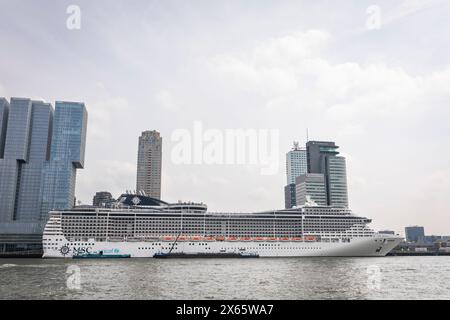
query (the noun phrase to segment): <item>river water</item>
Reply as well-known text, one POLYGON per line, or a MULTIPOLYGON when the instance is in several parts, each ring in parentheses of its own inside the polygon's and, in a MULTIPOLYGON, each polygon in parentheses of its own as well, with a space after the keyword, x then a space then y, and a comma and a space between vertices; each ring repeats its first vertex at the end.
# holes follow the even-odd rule
POLYGON ((0 259, 0 299, 271 299, 450 299, 450 256, 438 257, 394 257, 372 258, 285 258, 233 259, 174 259, 72 260, 15 259, 0 259))

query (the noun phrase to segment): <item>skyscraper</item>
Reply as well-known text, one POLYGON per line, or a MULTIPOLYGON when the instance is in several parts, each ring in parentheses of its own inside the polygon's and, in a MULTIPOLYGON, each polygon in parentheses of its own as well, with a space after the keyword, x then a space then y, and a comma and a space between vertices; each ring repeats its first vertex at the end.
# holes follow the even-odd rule
POLYGON ((146 195, 160 200, 161 194, 161 182, 162 160, 162 138, 159 132, 155 131, 146 131, 139 137, 137 170, 137 186, 136 188, 138 192, 145 192, 146 195))
POLYGON ((49 211, 53 209, 68 209, 73 207, 75 194, 76 170, 84 168, 84 159, 87 128, 87 112, 84 103, 72 102, 63 102, 57 101, 55 109, 55 121, 53 130, 50 157, 49 161, 45 165, 43 172, 42 202, 41 209, 42 220, 45 220, 49 211))
POLYGON ((327 204, 330 205, 344 207, 348 207, 348 193, 347 188, 346 165, 345 158, 337 155, 339 155, 338 146, 336 146, 334 142, 314 141, 309 141, 307 144, 307 159, 308 173, 323 174, 325 180, 327 200, 327 204))
POLYGON ((28 99, 12 98, 9 113, 4 119, 3 126, 7 128, 3 144, 4 146, 3 157, 0 161, 0 221, 7 224, 0 228, 0 232, 4 232, 5 227, 10 230, 14 229, 18 232, 30 233, 36 230, 36 223, 39 222, 40 191, 43 165, 48 158, 48 147, 50 142, 51 126, 53 114, 52 105, 28 99))
POLYGON ((286 154, 286 164, 287 184, 295 184, 296 178, 301 175, 307 173, 307 154, 305 148, 300 148, 298 142, 294 142, 294 145, 291 151, 286 154))
POLYGON ((309 174, 304 174, 296 178, 296 197, 298 205, 304 205, 308 202, 312 201, 318 205, 327 206, 327 196, 326 192, 325 179, 323 174, 311 173, 307 173, 309 174))
POLYGON ((285 208, 291 208, 297 205, 296 192, 296 178, 301 175, 307 173, 307 158, 306 149, 299 147, 299 142, 294 142, 294 145, 291 151, 286 154, 286 166, 287 184, 284 189, 285 195, 285 208))
MULTIPOLYGON (((42 229, 48 212, 44 214, 42 210, 49 210, 55 208, 70 208, 74 202, 65 202, 60 195, 65 190, 69 189, 74 190, 75 179, 70 182, 64 177, 66 170, 61 166, 55 166, 54 162, 57 158, 62 163, 64 158, 77 157, 75 148, 76 140, 68 138, 78 132, 82 132, 79 139, 83 146, 81 152, 84 159, 84 146, 86 126, 86 116, 80 121, 70 115, 73 111, 69 105, 58 103, 55 114, 51 104, 40 101, 35 101, 25 98, 11 98, 9 105, 5 98, 0 98, 0 251, 26 250, 40 246, 42 229), (57 201, 51 202, 47 207, 43 206, 44 195, 48 199, 49 195, 46 191, 57 183, 57 201), (53 166, 56 171, 53 181, 47 180, 46 171, 53 166), (64 206, 59 205, 64 202, 64 206)), ((71 163, 70 167, 78 166, 71 163)))

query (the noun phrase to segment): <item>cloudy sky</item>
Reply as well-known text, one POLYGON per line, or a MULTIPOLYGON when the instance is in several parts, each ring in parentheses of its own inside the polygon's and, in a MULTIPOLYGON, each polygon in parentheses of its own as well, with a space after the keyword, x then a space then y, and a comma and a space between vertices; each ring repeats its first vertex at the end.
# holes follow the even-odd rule
POLYGON ((280 208, 284 205, 285 155, 295 139, 305 144, 307 127, 310 139, 336 141, 347 160, 350 205, 357 213, 374 218, 373 228, 401 231, 405 225, 424 225, 428 234, 450 234, 450 144, 450 2, 446 0, 265 1, 261 0, 222 1, 199 0, 185 1, 39 0, 0 0, 1 17, 0 22, 0 97, 28 97, 49 101, 62 100, 85 101, 89 116, 85 170, 79 170, 76 194, 79 200, 89 204, 95 191, 109 190, 116 196, 125 190, 135 188, 137 148, 137 138, 143 130, 156 129, 163 135, 163 175, 162 198, 168 201, 189 200, 206 202, 211 210, 251 211, 280 208), (197 121, 205 128, 224 132, 229 129, 278 130, 276 170, 272 175, 261 175, 261 165, 177 164, 173 161, 174 133, 182 129, 192 132, 197 121), (77 5, 81 11, 81 29, 67 29, 68 5, 77 5))

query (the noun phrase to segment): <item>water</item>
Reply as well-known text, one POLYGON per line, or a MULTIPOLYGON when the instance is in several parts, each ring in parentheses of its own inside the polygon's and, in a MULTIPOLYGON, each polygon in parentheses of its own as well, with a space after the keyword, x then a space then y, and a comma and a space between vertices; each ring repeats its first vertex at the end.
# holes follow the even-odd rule
POLYGON ((82 260, 0 259, 0 299, 290 299, 450 299, 450 256, 435 257, 338 258, 286 258, 234 259, 168 259, 82 260))

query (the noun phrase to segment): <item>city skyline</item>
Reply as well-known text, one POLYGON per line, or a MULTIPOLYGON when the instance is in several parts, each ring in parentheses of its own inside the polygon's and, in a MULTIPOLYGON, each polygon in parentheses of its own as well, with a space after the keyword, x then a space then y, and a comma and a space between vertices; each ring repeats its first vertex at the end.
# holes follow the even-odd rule
POLYGON ((89 106, 90 122, 87 134, 86 167, 77 177, 76 197, 84 203, 90 203, 96 191, 108 190, 115 196, 136 185, 136 140, 142 131, 156 128, 164 138, 162 200, 175 201, 179 199, 205 202, 213 210, 255 211, 282 208, 284 201, 283 187, 286 183, 284 155, 294 139, 301 141, 308 127, 311 140, 337 141, 346 157, 350 209, 374 220, 373 228, 402 231, 405 225, 423 225, 432 234, 447 234, 450 221, 447 205, 450 189, 450 151, 445 148, 447 144, 450 93, 447 87, 450 80, 450 60, 442 52, 448 52, 450 32, 445 26, 450 10, 448 3, 441 1, 422 1, 415 5, 408 1, 379 1, 382 23, 378 30, 368 30, 366 24, 369 1, 347 4, 337 4, 321 1, 310 3, 287 1, 275 8, 273 3, 263 1, 257 5, 240 3, 218 3, 213 6, 204 0, 195 4, 167 2, 162 3, 138 1, 132 6, 107 2, 101 5, 79 0, 82 16, 81 30, 67 30, 66 25, 66 3, 43 1, 39 3, 4 2, 5 12, 19 12, 28 22, 25 26, 11 14, 0 22, 0 35, 9 48, 0 52, 0 97, 22 96, 51 101, 59 99, 83 101, 89 106), (279 168, 276 174, 264 177, 255 165, 176 165, 171 161, 172 133, 179 128, 190 129, 196 120, 202 121, 204 127, 223 131, 227 129, 279 129, 279 168), (38 81, 29 74, 38 74, 44 80, 38 81), (325 5, 332 16, 319 8, 325 5), (417 44, 426 49, 416 50, 417 44))

